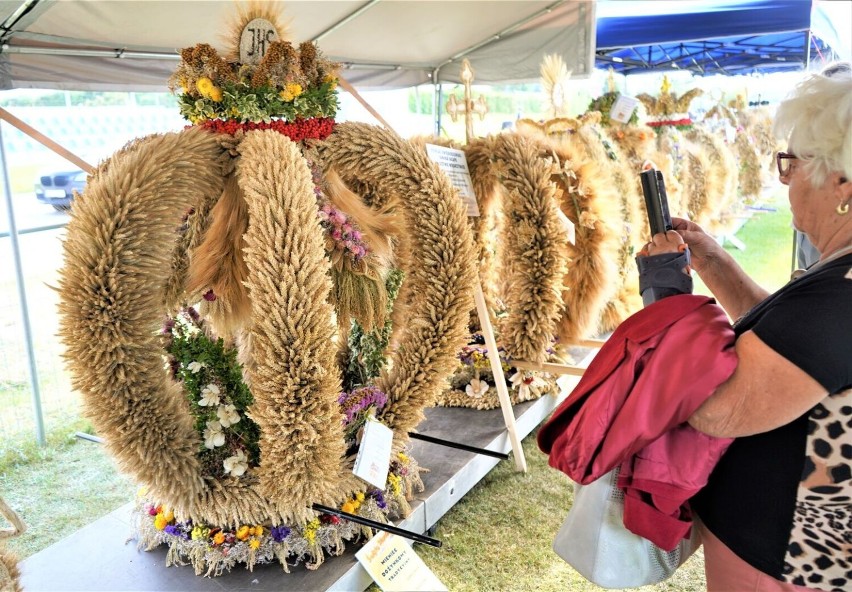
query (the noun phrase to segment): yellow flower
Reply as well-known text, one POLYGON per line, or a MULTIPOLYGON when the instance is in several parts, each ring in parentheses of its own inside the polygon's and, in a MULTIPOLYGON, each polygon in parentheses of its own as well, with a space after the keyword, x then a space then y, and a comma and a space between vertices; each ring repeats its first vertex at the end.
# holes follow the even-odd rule
POLYGON ((362 492, 358 492, 356 495, 356 500, 359 502, 363 502, 365 498, 365 494, 362 492))
POLYGON ((154 525, 157 530, 163 530, 168 524, 168 522, 163 514, 157 514, 154 521, 154 525))
POLYGON ((333 90, 337 87, 338 81, 337 77, 336 77, 331 74, 326 74, 322 81, 325 83, 330 83, 330 89, 333 90))
POLYGON ((261 525, 256 525, 254 529, 255 533, 255 536, 261 537, 264 533, 264 529, 261 525))
POLYGON ((297 97, 302 94, 303 90, 302 86, 297 83, 287 83, 284 88, 279 92, 279 96, 283 101, 288 102, 293 100, 297 97))
POLYGON ((304 537, 310 544, 314 544, 316 539, 317 531, 320 526, 320 522, 318 518, 314 518, 305 526, 304 533, 304 537))
POLYGON ((213 81, 206 77, 202 77, 196 80, 196 88, 201 95, 205 97, 209 96, 211 91, 214 87, 213 81))
POLYGON ((239 528, 236 533, 236 538, 243 541, 249 537, 249 527, 245 525, 239 528))
POLYGON ((260 540, 256 539, 251 539, 253 540, 249 541, 249 545, 251 549, 258 549, 260 545, 260 540))
POLYGON ((209 98, 216 102, 222 102, 223 94, 221 88, 214 86, 210 91, 209 98))
POLYGON ((173 510, 163 510, 164 517, 167 522, 170 522, 174 520, 174 514, 173 510))
POLYGON ((408 463, 409 461, 409 457, 406 457, 408 456, 401 452, 399 454, 398 452, 398 457, 401 463, 408 463))
POLYGON ((214 535, 213 540, 214 544, 219 545, 223 543, 225 539, 225 537, 224 533, 220 531, 214 535))
POLYGON ((209 529, 201 526, 195 526, 191 532, 191 536, 192 540, 202 540, 206 538, 209 534, 209 529))
POLYGON ((342 511, 347 513, 354 514, 357 508, 356 509, 355 503, 351 500, 344 503, 341 508, 342 511))
POLYGON ((388 481, 391 486, 392 493, 397 496, 401 494, 401 477, 392 473, 388 475, 388 481))

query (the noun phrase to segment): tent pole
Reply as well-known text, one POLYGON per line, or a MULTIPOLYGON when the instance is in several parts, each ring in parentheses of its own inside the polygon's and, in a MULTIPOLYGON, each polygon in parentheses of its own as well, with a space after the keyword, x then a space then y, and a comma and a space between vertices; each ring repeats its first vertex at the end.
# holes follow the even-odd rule
POLYGON ((21 320, 23 325, 34 416, 37 442, 40 446, 46 443, 38 376, 35 360, 33 340, 29 314, 18 240, 18 236, 6 157, 5 146, 2 135, 2 123, 0 123, 0 167, 2 167, 6 206, 8 214, 9 234, 12 250, 12 255, 21 314, 21 320))
POLYGON ((805 72, 809 71, 810 67, 811 55, 811 32, 809 28, 805 32, 805 72))
POLYGON ((441 130, 441 100, 442 88, 438 78, 439 69, 437 67, 432 74, 432 78, 435 91, 434 92, 434 99, 433 103, 434 109, 434 120, 435 124, 434 135, 439 138, 441 130))

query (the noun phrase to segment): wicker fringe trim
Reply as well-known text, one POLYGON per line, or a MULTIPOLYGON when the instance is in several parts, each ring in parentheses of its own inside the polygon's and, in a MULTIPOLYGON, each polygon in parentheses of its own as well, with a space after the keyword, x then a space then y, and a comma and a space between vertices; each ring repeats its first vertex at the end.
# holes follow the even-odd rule
POLYGON ((164 270, 171 270, 176 223, 187 210, 222 192, 221 150, 214 136, 200 129, 139 139, 114 155, 95 172, 86 190, 75 205, 64 246, 64 264, 60 274, 60 336, 65 346, 65 357, 74 388, 81 392, 85 410, 121 468, 135 479, 149 485, 153 493, 184 512, 204 489, 196 456, 200 442, 181 389, 171 382, 163 368, 157 334, 164 313, 165 287, 164 270))
POLYGON ((402 438, 423 419, 423 408, 433 404, 455 364, 455 355, 466 339, 468 315, 473 306, 473 283, 476 279, 474 246, 464 207, 445 175, 421 152, 388 130, 359 123, 346 123, 336 126, 335 131, 326 141, 317 145, 322 161, 333 163, 343 180, 362 179, 380 195, 395 196, 404 200, 403 208, 412 236, 411 269, 405 269, 410 297, 409 319, 398 348, 392 357, 390 371, 381 375, 377 386, 387 393, 389 400, 380 418, 402 438))

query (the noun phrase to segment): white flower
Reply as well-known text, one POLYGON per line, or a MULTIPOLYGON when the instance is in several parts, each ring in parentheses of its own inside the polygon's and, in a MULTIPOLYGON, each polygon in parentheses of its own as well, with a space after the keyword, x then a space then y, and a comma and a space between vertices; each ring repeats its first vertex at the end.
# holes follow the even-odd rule
POLYGON ((468 396, 475 398, 480 398, 489 390, 489 385, 483 380, 476 379, 472 379, 470 383, 467 385, 465 390, 468 396))
POLYGON ((518 397, 521 401, 529 399, 531 389, 547 386, 547 382, 542 378, 534 373, 523 371, 517 371, 510 379, 511 386, 518 389, 518 397))
POLYGON ((222 427, 226 428, 240 421, 240 416, 233 404, 226 405, 220 405, 217 410, 217 415, 222 426, 222 427))
POLYGON ((214 384, 209 384, 203 388, 201 393, 202 397, 198 402, 199 406, 214 406, 219 404, 220 398, 220 391, 218 386, 214 384))
POLYGON ((196 361, 194 361, 188 364, 187 368, 190 372, 195 373, 199 372, 204 366, 205 365, 201 363, 196 361))
POLYGON ((215 420, 206 422, 206 428, 204 431, 203 435, 205 439, 205 447, 209 449, 213 449, 216 447, 223 446, 225 442, 225 437, 221 423, 215 420))
POLYGON ((238 450, 236 455, 227 458, 222 462, 226 473, 236 477, 238 477, 244 474, 248 468, 248 460, 243 450, 238 450))

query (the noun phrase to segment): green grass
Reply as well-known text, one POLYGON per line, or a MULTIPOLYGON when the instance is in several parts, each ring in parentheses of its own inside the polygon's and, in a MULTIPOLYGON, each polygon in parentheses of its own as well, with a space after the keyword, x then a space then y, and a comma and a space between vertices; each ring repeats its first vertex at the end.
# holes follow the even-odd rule
MULTIPOLYGON (((434 535, 444 543, 441 548, 417 546, 417 552, 451 591, 559 591, 563 590, 590 591, 603 589, 590 583, 554 553, 551 548, 552 541, 573 500, 569 478, 548 467, 546 456, 538 450, 533 434, 524 440, 523 447, 528 466, 527 473, 516 473, 513 460, 503 461, 479 483, 439 521, 434 535)), ((669 591, 696 591, 704 589, 703 558, 699 550, 670 580, 642 590, 669 591)))
POLYGON ((790 278, 792 262, 792 250, 793 240, 792 217, 786 197, 786 188, 777 188, 765 206, 775 208, 775 212, 756 212, 736 236, 747 246, 744 251, 727 244, 726 248, 738 262, 758 284, 772 292, 784 285, 790 278))
POLYGON ((132 499, 135 489, 129 479, 118 473, 102 445, 73 437, 75 431, 92 432, 88 422, 76 419, 63 429, 50 432, 47 446, 40 447, 31 441, 20 442, 17 446, 4 445, 3 453, 0 457, 0 490, 6 503, 18 513, 27 526, 27 531, 21 536, 7 541, 7 547, 20 557, 24 558, 54 543, 132 499))

